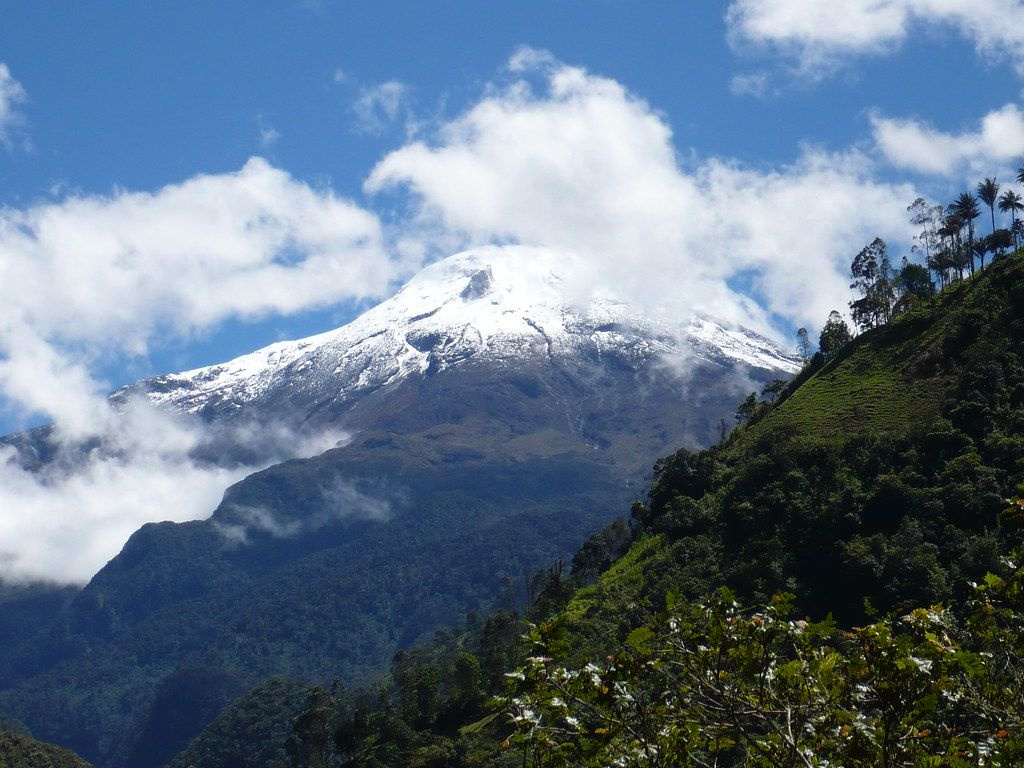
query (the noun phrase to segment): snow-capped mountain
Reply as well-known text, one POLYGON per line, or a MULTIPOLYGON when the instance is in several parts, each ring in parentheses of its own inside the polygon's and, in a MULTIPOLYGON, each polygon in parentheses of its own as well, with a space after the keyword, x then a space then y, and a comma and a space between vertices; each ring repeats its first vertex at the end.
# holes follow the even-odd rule
MULTIPOLYGON (((279 343, 223 364, 142 381, 113 395, 115 407, 139 397, 207 422, 203 442, 189 457, 214 464, 270 465, 229 487, 209 519, 144 525, 48 628, 0 656, 0 705, 44 737, 63 740, 109 768, 141 765, 131 744, 147 745, 148 717, 161 721, 160 692, 184 670, 207 669, 214 683, 229 672, 249 686, 273 674, 311 680, 340 676, 349 685, 369 681, 388 668, 397 647, 408 647, 494 604, 503 585, 572 555, 589 535, 631 508, 657 459, 684 448, 696 449, 719 441, 746 393, 796 369, 796 362, 758 335, 701 317, 675 325, 608 298, 594 298, 562 278, 558 254, 502 248, 460 254, 425 268, 392 297, 341 328, 299 341, 279 343), (137 715, 132 728, 92 704, 97 689, 109 700, 129 701, 137 715), (295 450, 301 438, 344 434, 349 439, 321 452, 295 450)), ((42 467, 61 451, 44 429, 21 436, 16 446, 26 467, 42 467)), ((173 494, 150 500, 157 510, 177 504, 173 494)), ((89 442, 73 454, 87 457, 105 448, 89 442)))
POLYGON ((651 319, 627 304, 602 298, 592 299, 583 307, 567 295, 554 254, 531 252, 526 260, 519 249, 484 249, 461 253, 426 267, 390 298, 341 328, 300 340, 277 343, 225 363, 145 380, 116 394, 114 399, 142 390, 153 403, 179 410, 221 417, 251 406, 287 405, 308 412, 329 402, 337 408, 363 395, 395 385, 411 377, 431 375, 457 367, 484 363, 494 368, 514 370, 533 362, 612 361, 634 369, 658 359, 694 364, 737 365, 789 375, 799 369, 796 359, 781 352, 770 340, 748 330, 728 327, 709 318, 695 318, 682 327, 651 319))

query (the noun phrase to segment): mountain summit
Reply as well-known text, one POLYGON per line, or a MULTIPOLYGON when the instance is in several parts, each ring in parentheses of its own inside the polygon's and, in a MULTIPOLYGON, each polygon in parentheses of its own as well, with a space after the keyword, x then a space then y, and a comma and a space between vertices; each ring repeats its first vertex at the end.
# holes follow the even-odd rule
MULTIPOLYGON (((374 392, 395 387, 409 378, 430 376, 459 366, 482 365, 510 373, 534 363, 558 365, 606 361, 636 370, 658 359, 686 362, 686 367, 704 364, 724 366, 739 365, 788 375, 798 370, 798 360, 781 352, 771 341, 747 329, 733 328, 709 318, 696 318, 684 325, 653 319, 625 303, 604 298, 574 299, 560 274, 558 255, 548 250, 505 247, 480 249, 457 254, 424 268, 396 294, 343 327, 305 339, 277 343, 225 363, 145 380, 114 394, 116 399, 142 391, 154 403, 211 418, 221 418, 246 409, 295 411, 316 422, 349 420, 360 399, 374 392)), ((372 421, 356 418, 357 427, 373 426, 372 421)))
MULTIPOLYGON (((533 573, 576 550, 588 534, 613 520, 637 497, 654 459, 681 445, 697 448, 714 442, 746 391, 796 369, 796 363, 758 335, 701 317, 680 325, 647 317, 635 308, 603 298, 577 300, 559 274, 557 255, 512 248, 465 252, 425 268, 394 296, 342 328, 307 339, 276 344, 224 364, 142 381, 112 395, 115 406, 137 396, 216 424, 281 423, 313 433, 340 429, 352 436, 345 444, 311 458, 280 462, 233 485, 208 520, 144 525, 71 602, 0 648, 0 709, 27 723, 35 735, 65 744, 103 768, 158 768, 188 744, 209 717, 238 693, 269 675, 286 675, 298 681, 366 682, 386 669, 397 648, 406 647, 505 601, 521 601, 533 573), (184 691, 208 691, 200 708, 184 691)), ((213 461, 230 455, 214 444, 213 461)))

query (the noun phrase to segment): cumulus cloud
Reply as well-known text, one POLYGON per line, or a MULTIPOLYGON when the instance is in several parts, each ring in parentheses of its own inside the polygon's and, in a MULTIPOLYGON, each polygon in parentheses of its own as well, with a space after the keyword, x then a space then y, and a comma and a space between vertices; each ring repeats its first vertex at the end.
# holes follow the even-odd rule
POLYGON ((373 134, 381 134, 400 117, 408 97, 408 87, 403 83, 392 80, 375 86, 362 89, 352 108, 357 121, 357 128, 364 133, 373 134))
MULTIPOLYGON (((119 191, 107 196, 72 195, 57 202, 0 211, 0 400, 26 414, 36 414, 56 424, 50 440, 69 458, 58 465, 67 473, 29 472, 9 454, 0 461, 0 574, 9 578, 42 577, 75 581, 87 577, 117 551, 131 531, 147 520, 204 518, 209 515, 227 484, 266 462, 224 469, 193 458, 209 439, 209 431, 134 404, 117 413, 106 402, 107 385, 94 375, 97 364, 113 356, 144 354, 152 340, 201 332, 229 319, 289 313, 382 294, 408 267, 388 255, 377 216, 327 190, 317 190, 255 158, 236 173, 199 176, 151 193, 119 191), (103 449, 82 452, 92 439, 103 449)), ((298 440, 266 434, 270 444, 288 446, 290 456, 310 449, 298 440)), ((322 450, 337 440, 324 436, 322 450)))
POLYGON ((892 118, 879 115, 872 116, 874 139, 883 155, 895 166, 922 173, 948 176, 962 172, 989 175, 996 169, 1009 165, 1024 155, 1024 111, 1016 104, 1010 103, 985 115, 977 129, 958 133, 942 132, 918 120, 892 118))
POLYGON ((557 62, 545 53, 526 50, 513 56, 510 82, 493 88, 475 107, 440 128, 435 137, 410 143, 382 159, 365 182, 368 193, 407 188, 415 214, 413 226, 448 233, 469 244, 511 242, 556 248, 580 255, 573 279, 582 298, 595 290, 678 315, 697 311, 771 332, 768 306, 751 298, 750 286, 795 323, 813 325, 848 300, 848 258, 876 235, 898 239, 909 234, 902 213, 915 192, 908 186, 874 182, 870 160, 858 154, 830 155, 808 148, 792 166, 768 171, 718 159, 680 163, 665 118, 616 82, 557 62))
POLYGON ((208 327, 230 317, 251 318, 270 313, 286 313, 381 294, 399 272, 385 251, 377 216, 327 191, 314 189, 256 157, 235 174, 202 175, 153 193, 119 191, 109 196, 75 196, 23 210, 0 210, 0 323, 34 329, 41 337, 122 346, 141 353, 155 330, 162 327, 182 333, 208 327))
POLYGON ((734 0, 727 11, 726 18, 734 46, 760 44, 796 58, 802 71, 811 76, 826 74, 852 56, 885 54, 894 50, 916 29, 952 29, 972 42, 980 54, 988 58, 1011 61, 1019 73, 1024 74, 1024 2, 1018 0, 847 0, 839 10, 835 5, 814 0, 734 0))
POLYGON ((14 145, 13 135, 23 125, 24 119, 18 108, 26 99, 26 92, 20 83, 13 78, 8 67, 5 63, 0 62, 0 144, 8 150, 12 149, 14 145))

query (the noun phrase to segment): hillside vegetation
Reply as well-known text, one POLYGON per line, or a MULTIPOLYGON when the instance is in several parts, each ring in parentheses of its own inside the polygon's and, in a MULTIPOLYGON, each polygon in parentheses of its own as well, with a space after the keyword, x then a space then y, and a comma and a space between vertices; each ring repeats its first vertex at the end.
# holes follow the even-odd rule
POLYGON ((391 675, 378 687, 355 694, 312 692, 309 707, 295 720, 289 753, 292 765, 427 766, 574 765, 755 765, 951 765, 1012 765, 1021 747, 1022 572, 1005 555, 1021 543, 1024 512, 1024 253, 997 258, 987 269, 858 337, 828 359, 817 356, 774 402, 759 405, 727 440, 708 451, 681 451, 658 462, 647 500, 634 505, 632 526, 613 526, 588 541, 568 569, 558 564, 534 579, 533 634, 521 641, 517 615, 505 612, 396 658, 391 675), (778 723, 799 716, 818 740, 788 739, 778 723), (685 662, 693 675, 732 682, 704 688, 677 675, 658 675, 685 662), (743 718, 720 714, 729 706, 743 708, 743 718))
POLYGON ((0 731, 0 768, 91 768, 89 764, 70 751, 53 745, 40 742, 24 734, 0 731))

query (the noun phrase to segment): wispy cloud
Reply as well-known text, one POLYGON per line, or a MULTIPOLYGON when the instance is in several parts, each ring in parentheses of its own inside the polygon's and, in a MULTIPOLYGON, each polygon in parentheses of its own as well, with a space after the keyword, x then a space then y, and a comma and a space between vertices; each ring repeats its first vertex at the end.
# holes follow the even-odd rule
POLYGON ((19 110, 20 105, 26 100, 27 95, 21 84, 12 76, 8 67, 5 63, 0 62, 0 142, 9 152, 15 145, 15 136, 24 124, 24 117, 19 110))
POLYGON ((735 95, 744 96, 764 97, 772 93, 773 87, 770 74, 765 71, 735 75, 730 82, 730 89, 735 95))
POLYGON ((362 89, 352 108, 355 115, 357 128, 364 133, 373 134, 381 134, 402 115, 405 108, 409 92, 408 85, 393 80, 362 89))
POLYGON ((248 545, 255 534, 265 534, 275 538, 291 538, 315 532, 332 524, 348 520, 384 522, 391 518, 395 505, 404 503, 404 495, 392 489, 370 493, 345 480, 337 479, 319 488, 319 504, 313 509, 305 510, 301 517, 279 513, 267 506, 232 503, 225 504, 215 525, 228 544, 248 545))
POLYGON ((262 150, 270 150, 281 138, 282 134, 272 126, 266 123, 261 115, 258 119, 259 133, 259 144, 262 150))

